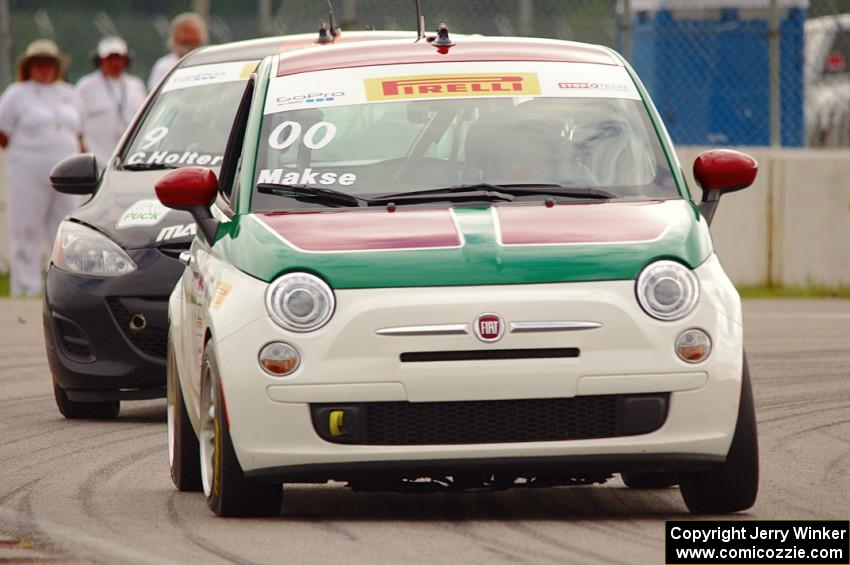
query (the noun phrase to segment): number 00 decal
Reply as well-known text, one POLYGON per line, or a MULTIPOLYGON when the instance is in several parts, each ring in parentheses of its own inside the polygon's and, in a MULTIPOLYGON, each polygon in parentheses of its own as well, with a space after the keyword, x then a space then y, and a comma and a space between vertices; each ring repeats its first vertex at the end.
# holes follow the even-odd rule
MULTIPOLYGON (((318 150, 324 148, 334 139, 337 129, 335 125, 329 122, 322 121, 314 124, 304 132, 303 139, 303 144, 308 148, 312 150, 318 150)), ((281 150, 287 149, 296 142, 301 135, 302 127, 298 122, 286 121, 280 124, 272 130, 268 140, 269 146, 274 149, 281 150)))

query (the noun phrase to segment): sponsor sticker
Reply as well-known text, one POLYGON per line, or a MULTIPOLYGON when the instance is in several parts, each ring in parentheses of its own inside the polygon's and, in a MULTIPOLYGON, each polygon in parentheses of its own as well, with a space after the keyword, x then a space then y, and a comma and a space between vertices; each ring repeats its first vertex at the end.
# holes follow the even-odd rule
POLYGON ((247 80, 256 69, 258 66, 259 61, 250 61, 245 63, 244 62, 242 69, 240 73, 240 78, 247 80))
POLYGON ((163 86, 162 92, 165 92, 198 86, 247 80, 258 64, 258 61, 240 61, 234 62, 202 65, 177 69, 163 86))
POLYGON ((468 74, 422 75, 365 79, 366 98, 371 101, 379 101, 418 98, 436 98, 455 97, 541 95, 538 73, 504 73, 494 74, 470 73, 468 74))
POLYGON ((610 83, 586 82, 559 82, 559 88, 562 89, 603 90, 627 92, 628 90, 628 85, 624 84, 610 83))
POLYGON ((295 171, 285 172, 283 168, 269 169, 262 169, 259 174, 257 183, 285 184, 294 185, 302 184, 305 185, 331 185, 338 184, 342 186, 350 186, 356 183, 357 178, 355 174, 351 173, 318 172, 309 167, 301 171, 295 171))
POLYGON ((319 105, 333 103, 340 103, 345 101, 341 100, 345 97, 345 91, 339 90, 334 91, 322 92, 313 92, 288 96, 279 96, 274 99, 276 103, 283 110, 289 109, 285 107, 296 104, 303 106, 319 105))
POLYGON ((148 226, 153 226, 160 222, 168 213, 171 210, 155 199, 138 200, 124 212, 119 219, 116 225, 117 230, 131 227, 148 226))
MULTIPOLYGON (((324 110, 329 107, 379 102, 448 98, 538 96, 569 98, 609 98, 641 100, 637 88, 623 66, 584 63, 523 61, 500 62, 482 61, 483 62, 421 63, 413 65, 386 65, 317 71, 271 78, 265 109, 265 114, 304 109, 324 110)), ((318 119, 328 119, 332 115, 328 113, 318 119)))
POLYGON ((158 242, 166 241, 177 238, 196 235, 196 224, 192 223, 183 225, 179 224, 170 226, 163 227, 160 231, 155 241, 158 242))
POLYGON ((220 282, 216 283, 210 307, 213 310, 219 310, 232 289, 232 285, 225 283, 220 282))

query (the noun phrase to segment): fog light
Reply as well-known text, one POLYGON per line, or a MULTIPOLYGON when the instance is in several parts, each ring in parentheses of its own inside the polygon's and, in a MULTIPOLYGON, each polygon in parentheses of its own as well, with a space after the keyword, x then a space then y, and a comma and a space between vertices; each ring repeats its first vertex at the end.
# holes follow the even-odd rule
POLYGON ((711 340, 707 333, 699 329, 688 329, 680 334, 676 341, 675 346, 677 355, 684 361, 690 363, 697 363, 702 361, 707 358, 711 350, 711 340))
POLYGON ((262 368, 269 374, 275 376, 285 376, 290 374, 296 370, 300 363, 300 356, 295 348, 286 343, 280 342, 273 342, 264 346, 259 353, 259 362, 262 368))

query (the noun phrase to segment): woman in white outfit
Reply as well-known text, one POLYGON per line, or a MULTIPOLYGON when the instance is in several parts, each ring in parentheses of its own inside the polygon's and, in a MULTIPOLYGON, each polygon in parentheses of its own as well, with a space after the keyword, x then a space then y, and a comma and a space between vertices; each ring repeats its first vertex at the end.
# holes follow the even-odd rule
POLYGON ((59 222, 82 201, 82 197, 56 193, 49 184, 49 172, 57 162, 81 150, 81 115, 72 87, 61 79, 68 60, 51 40, 37 40, 30 44, 18 64, 18 81, 7 88, 0 99, 0 147, 6 148, 5 181, 11 248, 11 292, 13 296, 37 295, 41 292, 43 259, 49 253, 59 222))

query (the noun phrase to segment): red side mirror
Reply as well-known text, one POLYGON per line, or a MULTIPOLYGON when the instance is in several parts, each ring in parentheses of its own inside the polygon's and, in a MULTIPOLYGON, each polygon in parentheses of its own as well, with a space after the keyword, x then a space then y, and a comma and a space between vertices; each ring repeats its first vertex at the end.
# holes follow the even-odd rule
POLYGON ((215 200, 218 190, 218 181, 214 172, 207 167, 185 167, 172 171, 161 177, 155 185, 155 192, 161 203, 167 207, 191 211, 192 208, 199 207, 209 208, 215 200))
POLYGON ((217 196, 218 190, 218 180, 214 172, 210 168, 194 166, 185 167, 172 171, 161 177, 155 185, 155 191, 158 198, 163 205, 172 208, 190 212, 195 220, 199 231, 211 245, 214 241, 218 223, 213 217, 210 208, 217 196))
POLYGON ((695 179, 705 191, 715 191, 730 192, 746 188, 754 182, 758 169, 758 164, 755 159, 744 153, 732 150, 723 149, 707 150, 700 154, 695 161, 693 171, 695 179))

